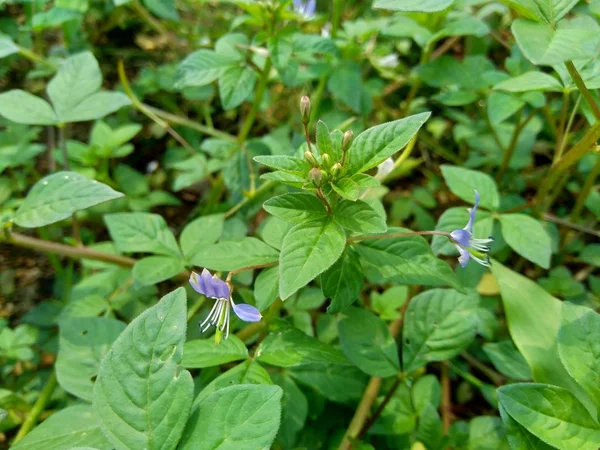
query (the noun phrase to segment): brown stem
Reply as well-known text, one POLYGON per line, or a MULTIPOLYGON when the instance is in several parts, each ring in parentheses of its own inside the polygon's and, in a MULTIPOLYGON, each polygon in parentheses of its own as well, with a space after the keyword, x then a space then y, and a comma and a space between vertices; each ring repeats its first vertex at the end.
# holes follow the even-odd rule
POLYGON ((332 209, 329 203, 325 197, 321 189, 319 187, 316 191, 316 194, 319 199, 323 204, 326 209, 328 215, 332 215, 332 209))
POLYGON ((431 59, 432 61, 438 58, 443 55, 451 49, 460 40, 462 36, 453 36, 445 41, 445 42, 432 53, 431 59))
POLYGON ((373 414, 373 415, 368 418, 365 423, 358 435, 356 439, 360 440, 364 437, 370 428, 376 421, 382 413, 385 408, 404 380, 403 374, 398 374, 398 375, 392 386, 386 394, 383 400, 373 414))
POLYGON ((600 231, 599 231, 579 225, 564 219, 545 213, 541 216, 545 220, 551 222, 585 233, 595 236, 600 238, 600 231))

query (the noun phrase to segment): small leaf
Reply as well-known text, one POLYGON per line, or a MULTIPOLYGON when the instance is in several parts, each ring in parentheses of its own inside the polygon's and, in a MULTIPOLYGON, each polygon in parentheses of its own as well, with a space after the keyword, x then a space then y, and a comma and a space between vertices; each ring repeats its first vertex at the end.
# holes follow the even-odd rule
POLYGON ((233 66, 225 70, 219 78, 219 92, 223 108, 227 110, 235 108, 241 104, 253 92, 257 78, 257 74, 252 68, 246 67, 237 67, 233 66))
POLYGON ((246 267, 276 263, 278 259, 279 255, 278 251, 256 238, 250 237, 245 237, 235 241, 227 241, 205 246, 189 258, 190 262, 196 266, 219 271, 230 271, 246 267))
POLYGON ((180 236, 180 244, 184 255, 188 258, 199 251, 205 246, 215 243, 222 235, 224 223, 224 214, 214 214, 200 217, 187 224, 180 236))
POLYGON ((35 184, 17 211, 14 219, 15 223, 23 227, 32 228, 47 225, 71 217, 73 213, 116 198, 124 196, 106 185, 90 179, 76 172, 57 172, 42 179, 35 184))
POLYGON ((280 367, 291 367, 315 363, 348 365, 349 362, 341 351, 333 347, 307 335, 296 328, 287 328, 269 334, 256 350, 256 358, 258 361, 280 367))
POLYGON ((52 125, 57 124, 59 120, 51 106, 44 100, 25 91, 19 90, 11 90, 0 94, 0 115, 11 121, 23 124, 40 125, 52 125))
POLYGON ((429 112, 411 116, 391 122, 385 123, 368 129, 356 137, 348 151, 348 158, 346 163, 350 173, 355 173, 364 172, 375 167, 403 148, 418 131, 430 116, 429 112))
POLYGON ((291 223, 298 224, 315 219, 322 219, 327 216, 327 212, 323 204, 315 195, 308 193, 290 193, 271 198, 264 203, 263 208, 268 212, 274 216, 291 223))
POLYGON ((117 213, 104 216, 104 219, 109 231, 111 237, 118 249, 123 252, 143 252, 154 253, 181 258, 181 253, 173 234, 169 229, 165 221, 162 216, 156 214, 144 213, 117 213))
POLYGON ((296 437, 301 430, 303 430, 307 419, 309 406, 307 398, 291 377, 286 374, 273 374, 275 383, 281 387, 283 391, 282 404, 282 415, 280 428, 276 438, 283 444, 284 448, 294 448, 296 437))
POLYGON ((224 388, 213 393, 201 401, 190 418, 179 448, 183 450, 213 450, 219 448, 246 449, 265 449, 270 448, 280 425, 282 389, 278 386, 270 385, 239 385, 224 388))
POLYGON ((4 35, 0 34, 0 59, 5 57, 19 52, 19 48, 9 36, 4 35))
POLYGON ((331 298, 331 303, 327 309, 328 314, 333 314, 341 311, 352 304, 358 298, 363 286, 363 273, 358 254, 350 247, 346 247, 344 252, 337 262, 321 275, 321 285, 324 296, 331 298))
POLYGON ((143 0, 144 5, 153 13, 159 17, 167 20, 178 21, 179 19, 179 15, 177 9, 176 9, 174 0, 143 0))
POLYGON ((279 275, 279 271, 278 267, 273 267, 261 271, 256 278, 254 285, 254 295, 257 309, 260 311, 264 311, 275 301, 278 296, 279 288, 278 279, 279 275))
POLYGON ((360 187, 357 182, 351 178, 347 177, 335 181, 331 185, 334 191, 344 198, 351 201, 356 201, 360 194, 360 187))
POLYGON ((533 218, 524 214, 501 214, 499 218, 502 228, 502 234, 508 245, 520 255, 529 260, 546 269, 550 267, 551 256, 552 252, 552 243, 550 237, 540 222, 533 218))
POLYGON ((556 386, 532 383, 525 384, 518 383, 505 386, 498 389, 499 400, 502 406, 511 417, 533 434, 545 442, 561 450, 571 450, 575 449, 588 450, 596 450, 600 445, 600 427, 581 403, 568 390, 556 386))
POLYGON ((560 92, 564 89, 559 81, 554 77, 543 72, 535 71, 530 71, 513 78, 502 81, 494 86, 494 89, 510 92, 526 92, 540 90, 538 91, 560 92))
POLYGON ((304 159, 283 155, 260 155, 252 158, 257 162, 271 168, 297 174, 306 174, 310 169, 310 165, 304 159))
POLYGON ((352 405, 355 406, 362 396, 368 379, 368 376, 353 366, 322 364, 315 364, 313 365, 303 366, 289 369, 287 372, 296 381, 317 391, 320 395, 333 402, 352 405))
POLYGON ((372 233, 382 233, 387 230, 387 226, 383 217, 376 212, 373 208, 366 203, 360 200, 354 202, 345 200, 335 205, 333 212, 333 220, 343 227, 355 232, 367 234, 372 233))
POLYGON ((532 378, 531 371, 524 357, 518 351, 511 341, 507 340, 501 342, 484 344, 482 348, 486 354, 491 360, 494 365, 503 375, 516 380, 529 380, 532 378))
POLYGON ((160 299, 158 304, 148 309, 130 323, 103 359, 100 368, 94 391, 94 407, 99 417, 103 431, 117 449, 137 448, 171 450, 176 448, 189 414, 194 389, 191 374, 180 366, 186 330, 186 294, 182 287, 160 299))
POLYGON ((413 12, 432 12, 441 11, 448 8, 453 4, 455 0, 387 0, 375 0, 372 8, 381 9, 385 9, 394 11, 413 12))
POLYGON ((230 362, 246 359, 248 356, 248 351, 244 343, 234 335, 218 344, 214 339, 199 339, 186 342, 184 345, 182 365, 187 368, 202 368, 220 365, 230 362))
POLYGON ((477 314, 478 298, 476 293, 472 292, 466 295, 461 294, 453 290, 433 289, 415 296, 409 304, 405 317, 405 326, 403 330, 403 348, 402 355, 404 371, 411 372, 425 365, 429 362, 450 359, 470 345, 475 336, 477 321, 477 314))
POLYGON ((284 300, 306 285, 336 262, 341 255, 345 247, 346 241, 345 233, 341 227, 329 219, 321 219, 300 224, 291 229, 284 239, 280 259, 279 269, 280 277, 280 298, 284 300))
POLYGON ((400 372, 400 363, 398 357, 398 348, 384 321, 368 311, 353 307, 344 310, 341 318, 338 322, 338 327, 341 347, 345 355, 360 369, 371 376, 382 377, 390 377, 400 372))
POLYGON ((82 100, 78 105, 71 110, 60 117, 61 122, 65 123, 69 123, 93 120, 99 119, 123 107, 131 104, 131 102, 125 94, 118 92, 113 92, 99 91, 82 100))
POLYGON ((75 445, 93 446, 99 450, 113 450, 113 445, 109 442, 100 429, 98 418, 90 405, 78 405, 65 408, 52 415, 29 433, 21 440, 12 446, 11 450, 60 450, 69 449, 75 445))
POLYGON ((224 72, 229 67, 237 63, 237 59, 227 54, 220 54, 210 50, 199 50, 187 56, 178 66, 175 75, 175 87, 180 88, 194 86, 201 86, 206 85, 218 79, 224 72))
POLYGON ((142 286, 151 286, 174 277, 185 271, 185 264, 180 258, 176 258, 169 256, 151 256, 140 259, 133 266, 132 274, 135 282, 142 286))
POLYGON ((500 200, 496 184, 490 176, 481 172, 456 166, 442 165, 441 168, 443 176, 451 191, 457 196, 463 200, 472 204, 475 200, 475 195, 474 190, 478 191, 481 197, 480 204, 483 207, 495 210, 499 207, 500 200))

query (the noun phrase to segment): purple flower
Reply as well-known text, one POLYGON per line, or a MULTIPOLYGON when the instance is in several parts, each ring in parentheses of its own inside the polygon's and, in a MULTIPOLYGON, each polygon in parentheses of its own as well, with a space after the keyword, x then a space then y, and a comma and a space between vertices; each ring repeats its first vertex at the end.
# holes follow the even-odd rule
POLYGON ((229 332, 230 308, 231 306, 235 314, 242 320, 246 322, 257 322, 261 320, 262 316, 258 310, 254 306, 246 304, 235 304, 232 299, 230 286, 224 281, 212 274, 204 268, 200 276, 193 271, 190 277, 190 283, 194 290, 199 293, 216 300, 214 305, 206 319, 199 325, 202 332, 206 331, 211 325, 214 326, 221 332, 225 331, 225 340, 228 336, 229 332))
POLYGON ((473 208, 468 208, 469 216, 469 220, 466 226, 462 229, 456 229, 450 233, 450 238, 460 254, 458 260, 463 269, 471 259, 480 264, 487 267, 491 265, 488 254, 491 248, 491 243, 495 240, 491 236, 487 239, 476 239, 472 237, 476 213, 480 198, 480 194, 475 189, 475 202, 473 208))
POLYGON ((308 19, 309 19, 315 16, 316 6, 316 0, 305 0, 307 1, 299 0, 293 0, 294 10, 308 19))

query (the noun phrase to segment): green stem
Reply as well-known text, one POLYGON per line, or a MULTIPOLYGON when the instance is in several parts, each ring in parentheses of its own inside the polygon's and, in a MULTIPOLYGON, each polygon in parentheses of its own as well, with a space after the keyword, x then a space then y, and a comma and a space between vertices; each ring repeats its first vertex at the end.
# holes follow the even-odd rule
MULTIPOLYGON (((415 99, 422 84, 422 80, 418 77, 413 83, 405 101, 405 105, 401 115, 406 116, 410 111, 410 107, 413 100, 415 99)), ((419 62, 419 66, 426 64, 429 60, 431 56, 432 49, 431 45, 427 44, 422 54, 419 62)))
POLYGON ((270 71, 272 66, 271 60, 269 57, 266 61, 260 80, 257 87, 254 100, 251 109, 242 126, 236 140, 239 145, 243 144, 247 138, 253 125, 268 84, 270 71))
POLYGON ((476 358, 464 351, 461 355, 468 363, 477 369, 488 377, 496 386, 500 386, 504 384, 504 377, 500 374, 487 366, 476 358))
POLYGON ((577 222, 587 199, 595 183, 596 179, 600 173, 600 155, 597 155, 595 164, 590 172, 587 177, 581 190, 578 195, 575 205, 571 213, 570 218, 571 222, 577 222))
POLYGON ((29 49, 19 46, 19 54, 26 58, 35 63, 39 63, 45 65, 54 70, 57 70, 58 67, 53 63, 29 49))
POLYGON ((563 99, 560 113, 557 128, 556 144, 555 153, 555 160, 558 159, 556 156, 558 154, 560 147, 565 140, 567 113, 568 115, 569 97, 569 93, 566 89, 563 93, 563 99))
POLYGON ((443 236, 450 237, 450 233, 446 232, 438 231, 417 231, 413 232, 406 232, 386 234, 374 235, 370 235, 351 237, 346 240, 347 243, 351 243, 359 241, 368 240, 372 240, 392 238, 405 237, 417 236, 428 235, 439 235, 443 236))
POLYGON ((310 122, 313 123, 318 119, 318 113, 323 94, 325 90, 327 82, 328 77, 325 75, 320 78, 316 89, 311 97, 312 108, 310 122))
POLYGON ((581 76, 572 61, 565 62, 566 67, 569 72, 579 91, 583 96, 590 107, 597 121, 600 121, 600 109, 586 86, 581 76))
POLYGON ((582 97, 583 96, 579 95, 570 116, 563 133, 562 133, 560 141, 560 145, 557 150, 553 159, 553 163, 559 160, 562 156, 568 140, 568 136, 572 127, 575 117, 580 105, 582 97))
POLYGON ((341 23, 342 13, 342 6, 343 0, 333 0, 333 5, 332 22, 331 35, 332 39, 336 39, 341 23))
POLYGON ((503 161, 502 162, 498 173, 496 177, 496 181, 499 182, 507 169, 509 165, 517 145, 520 136, 523 130, 534 116, 537 110, 532 110, 526 118, 521 122, 522 108, 517 114, 516 122, 516 126, 512 136, 508 147, 504 153, 503 161))
POLYGON ((38 398, 24 422, 22 424, 13 442, 13 445, 20 441, 35 425, 40 415, 44 410, 57 386, 57 378, 54 370, 53 370, 42 390, 38 398))
POLYGON ((347 450, 352 448, 352 440, 355 440, 369 416, 372 405, 374 404, 381 387, 381 378, 377 377, 371 377, 366 387, 360 402, 355 412, 351 422, 337 450, 347 450))
POLYGON ((271 181, 267 181, 262 184, 254 191, 253 195, 245 198, 225 213, 225 218, 228 218, 232 216, 245 206, 252 203, 260 195, 275 186, 275 182, 271 181))

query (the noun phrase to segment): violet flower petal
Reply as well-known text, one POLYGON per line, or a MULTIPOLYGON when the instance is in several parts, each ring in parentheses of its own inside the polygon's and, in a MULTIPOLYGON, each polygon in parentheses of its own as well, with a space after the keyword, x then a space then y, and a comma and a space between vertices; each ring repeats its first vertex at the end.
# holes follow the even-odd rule
POLYGON ((232 302, 232 306, 235 313, 240 319, 246 322, 257 322, 261 320, 262 316, 258 310, 258 309, 251 305, 247 304, 236 304, 232 302))
POLYGON ((228 299, 230 296, 229 288, 226 283, 216 276, 211 275, 208 270, 204 269, 201 275, 193 272, 190 277, 190 284, 197 292, 206 296, 207 297, 217 299, 228 299))
POLYGON ((455 246, 457 249, 460 255, 458 259, 459 262, 462 268, 466 267, 471 257, 470 253, 466 250, 464 249, 460 246, 455 244, 455 246))
POLYGON ((470 240, 472 236, 467 230, 463 229, 456 229, 450 233, 450 237, 458 244, 463 247, 469 247, 470 245, 470 240))

